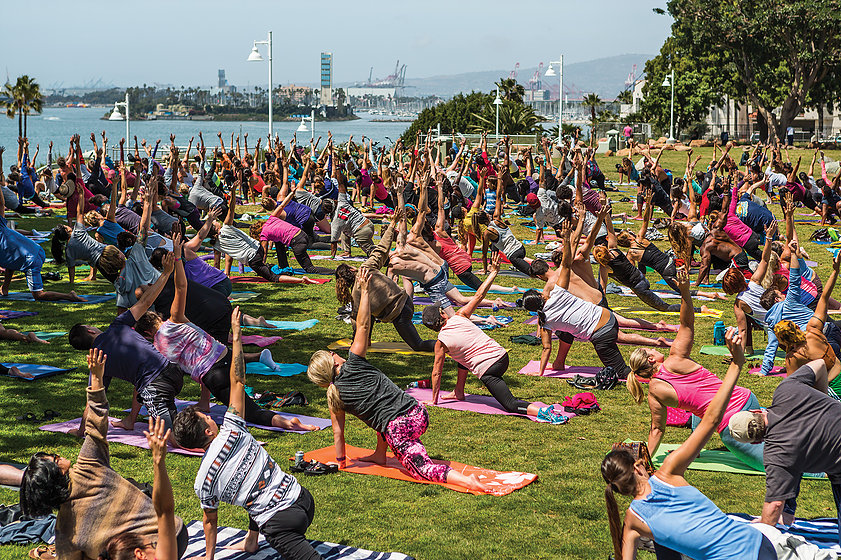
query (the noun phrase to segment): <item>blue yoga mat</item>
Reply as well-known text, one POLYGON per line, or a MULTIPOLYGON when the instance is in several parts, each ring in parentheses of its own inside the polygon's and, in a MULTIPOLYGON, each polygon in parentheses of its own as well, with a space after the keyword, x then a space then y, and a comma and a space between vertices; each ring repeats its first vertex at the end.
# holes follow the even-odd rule
POLYGON ((6 368, 17 367, 21 372, 33 375, 34 379, 22 379, 26 381, 33 381, 33 380, 75 370, 77 368, 59 368, 51 366, 34 364, 14 363, 2 363, 6 368))
POLYGON ((246 373, 252 375, 269 375, 285 377, 293 376, 304 372, 307 370, 307 366, 295 363, 289 364, 278 364, 280 370, 273 370, 259 362, 251 362, 246 364, 246 373))
MULTIPOLYGON (((722 284, 720 283, 713 283, 711 284, 701 284, 700 287, 705 288, 722 288, 722 284)), ((656 284, 665 285, 669 285, 666 281, 661 279, 656 282, 656 284)), ((690 290, 695 288, 694 284, 690 286, 690 290)))
MULTIPOLYGON (((494 315, 497 321, 504 326, 509 324, 513 322, 513 318, 509 316, 504 316, 494 315)), ((413 324, 422 324, 422 312, 413 312, 413 324)), ((492 330, 499 327, 497 325, 489 324, 477 324, 478 327, 483 330, 492 330)), ((478 317, 487 318, 487 315, 477 315, 478 317)))
MULTIPOLYGON (((268 320, 267 322, 272 325, 277 329, 286 330, 292 330, 301 331, 315 326, 319 322, 316 318, 304 321, 284 321, 268 320)), ((246 326, 243 328, 266 329, 266 327, 256 326, 246 326)))
MULTIPOLYGON (((116 298, 116 294, 111 293, 103 295, 99 294, 88 295, 82 294, 78 294, 82 297, 88 300, 84 302, 75 302, 63 300, 61 301, 50 301, 45 303, 70 304, 98 304, 107 302, 116 298)), ((36 301, 30 292, 9 292, 8 296, 0 296, 0 300, 19 301, 27 301, 34 302, 36 301)))
MULTIPOLYGON (((523 293, 528 289, 524 288, 517 288, 517 292, 509 293, 511 292, 502 291, 494 289, 490 289, 488 292, 489 294, 508 295, 515 295, 518 293, 523 293)), ((477 290, 469 286, 463 285, 454 285, 460 292, 471 293, 475 293, 477 290)))

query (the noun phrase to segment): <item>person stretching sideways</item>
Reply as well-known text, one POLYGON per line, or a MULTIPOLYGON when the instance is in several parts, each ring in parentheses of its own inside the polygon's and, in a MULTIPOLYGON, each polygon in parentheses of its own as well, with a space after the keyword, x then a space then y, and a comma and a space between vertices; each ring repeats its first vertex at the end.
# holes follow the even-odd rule
POLYGON ((724 337, 733 359, 725 377, 708 407, 700 424, 684 443, 666 457, 660 468, 650 476, 642 459, 635 458, 628 450, 618 449, 607 454, 601 464, 601 474, 606 484, 605 497, 615 558, 625 560, 636 559, 636 550, 642 536, 655 541, 658 545, 697 560, 777 560, 774 546, 755 525, 730 519, 708 498, 685 480, 684 473, 708 441, 723 417, 744 362, 739 336, 730 328, 724 337), (623 522, 620 518, 615 493, 633 497, 623 522))
POLYGON ((396 457, 407 471, 416 479, 455 484, 474 490, 488 491, 488 487, 474 475, 466 476, 444 464, 432 462, 419 438, 428 429, 428 415, 424 406, 400 389, 380 371, 365 359, 372 324, 369 301, 369 288, 370 272, 363 268, 356 276, 361 290, 356 332, 346 360, 332 352, 320 350, 313 354, 307 372, 309 379, 317 385, 327 389, 327 400, 331 415, 337 460, 341 469, 346 467, 344 427, 346 412, 356 416, 378 433, 376 451, 371 455, 359 459, 363 461, 385 464, 387 447, 391 447, 396 457))
MULTIPOLYGON (((157 538, 161 541, 160 525, 151 499, 133 484, 114 471, 110 464, 109 444, 107 440, 109 407, 105 392, 104 375, 109 359, 101 349, 91 349, 86 357, 90 373, 90 385, 87 389, 87 404, 84 424, 85 438, 75 464, 56 453, 37 452, 30 460, 22 480, 20 495, 22 512, 28 517, 40 517, 57 510, 55 533, 56 554, 58 558, 67 559, 97 558, 114 535, 132 533, 147 543, 157 538)), ((187 546, 187 530, 182 521, 173 515, 171 519, 177 545, 177 559, 183 555, 187 546)), ((158 492, 161 481, 156 477, 153 496, 158 492)))
POLYGON ((174 438, 183 447, 205 449, 196 477, 194 487, 203 511, 203 521, 206 546, 205 560, 213 560, 216 548, 218 516, 217 510, 221 501, 246 508, 249 519, 249 532, 241 546, 247 552, 256 552, 258 532, 265 536, 271 546, 286 560, 318 560, 322 558, 305 538, 305 533, 314 518, 314 501, 309 491, 298 483, 295 478, 281 470, 278 465, 248 431, 246 422, 242 415, 246 405, 245 382, 245 362, 243 358, 241 334, 241 313, 238 306, 232 316, 233 354, 229 375, 230 391, 229 407, 221 426, 193 405, 178 413, 173 428, 174 438))
POLYGON ((445 357, 449 354, 457 364, 457 379, 455 391, 441 398, 448 399, 465 400, 464 386, 468 371, 473 371, 497 401, 507 412, 535 416, 540 420, 558 424, 565 423, 569 418, 554 412, 553 406, 539 407, 537 404, 515 399, 502 377, 509 367, 509 355, 502 346, 479 329, 469 318, 492 284, 499 270, 499 252, 493 256, 489 274, 469 303, 453 316, 446 315, 436 303, 425 308, 422 314, 423 325, 439 334, 435 347, 435 360, 432 373, 432 404, 437 405, 445 357))

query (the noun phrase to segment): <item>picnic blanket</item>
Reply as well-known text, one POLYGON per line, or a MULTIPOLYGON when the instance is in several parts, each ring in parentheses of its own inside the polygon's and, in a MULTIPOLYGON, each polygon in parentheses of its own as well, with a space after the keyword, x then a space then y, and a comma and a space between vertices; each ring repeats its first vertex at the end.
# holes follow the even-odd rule
MULTIPOLYGON (((386 353, 412 355, 434 356, 434 352, 413 351, 406 343, 400 342, 378 342, 374 341, 368 348, 368 352, 386 353)), ((353 340, 345 338, 330 344, 327 349, 334 350, 346 350, 350 348, 353 340)))
MULTIPOLYGON (((112 293, 108 294, 93 294, 89 295, 85 294, 77 294, 81 297, 86 299, 88 301, 79 302, 62 300, 56 301, 49 301, 45 302, 39 299, 38 303, 72 304, 100 304, 112 300, 116 298, 116 294, 112 293)), ((0 296, 0 300, 19 301, 27 301, 34 302, 36 301, 30 292, 9 292, 8 296, 0 296)))
MULTIPOLYGON (((841 546, 838 539, 838 520, 834 518, 824 518, 806 519, 796 518, 793 524, 788 527, 776 524, 776 529, 784 534, 794 535, 802 538, 821 549, 833 552, 841 556, 841 546)), ((751 522, 758 517, 742 513, 727 513, 728 517, 738 521, 751 522)))
MULTIPOLYGON (((345 450, 348 465, 341 471, 359 474, 382 476, 388 478, 424 484, 432 484, 445 487, 459 492, 475 494, 483 494, 483 492, 448 483, 439 483, 415 479, 406 471, 392 453, 388 452, 386 465, 379 465, 359 460, 359 457, 371 455, 373 451, 346 445, 345 450)), ((492 495, 501 496, 509 494, 526 486, 538 478, 536 474, 520 472, 500 472, 467 465, 452 461, 436 461, 435 463, 444 464, 468 476, 474 473, 483 483, 493 486, 492 495)), ((336 456, 334 447, 330 446, 310 452, 304 454, 304 460, 315 460, 323 462, 335 462, 336 456)))
MULTIPOLYGON (((453 400, 442 400, 439 394, 439 403, 431 406, 453 410, 473 412, 483 414, 508 415, 526 418, 535 422, 541 422, 535 417, 506 411, 492 396, 482 395, 465 394, 465 401, 453 400)), ((405 392, 420 402, 432 400, 432 389, 418 388, 408 388, 405 392)), ((576 414, 564 412, 562 408, 556 412, 571 418, 576 414)), ((540 408, 548 405, 541 402, 535 402, 540 408)))
MULTIPOLYGON (((247 531, 233 528, 220 526, 217 531, 217 543, 215 558, 219 560, 282 560, 281 556, 269 544, 261 534, 259 537, 257 551, 253 553, 225 548, 243 541, 247 531)), ((324 560, 414 560, 414 558, 401 553, 391 552, 376 552, 341 544, 311 540, 311 544, 324 560)), ((205 541, 202 521, 195 520, 187 523, 188 543, 184 558, 201 557, 205 552, 205 541)))
POLYGON ((72 371, 76 369, 75 367, 67 368, 62 368, 46 365, 19 363, 5 363, 4 361, 3 365, 8 368, 14 367, 18 368, 21 372, 33 375, 33 379, 18 378, 27 381, 33 381, 38 379, 72 371))
MULTIPOLYGON (((267 323, 271 325, 276 329, 283 330, 290 330, 301 331, 315 326, 319 322, 316 318, 303 321, 287 321, 267 320, 267 323)), ((264 329, 270 328, 272 327, 252 326, 245 326, 244 324, 243 328, 264 329)))

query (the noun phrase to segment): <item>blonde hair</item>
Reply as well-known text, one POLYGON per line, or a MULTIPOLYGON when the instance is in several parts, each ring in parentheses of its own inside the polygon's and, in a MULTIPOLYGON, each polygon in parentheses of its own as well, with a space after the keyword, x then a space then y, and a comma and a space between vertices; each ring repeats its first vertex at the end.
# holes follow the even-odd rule
POLYGON ((327 388, 327 402, 328 406, 331 411, 338 411, 344 409, 344 404, 340 398, 338 389, 333 383, 336 376, 336 366, 331 353, 325 350, 318 350, 312 356, 307 371, 307 375, 310 380, 318 386, 327 388))
POLYGON ((641 404, 644 397, 644 392, 641 384, 637 378, 639 377, 650 380, 654 374, 655 366, 648 361, 648 354, 646 350, 642 348, 637 348, 630 354, 629 363, 631 370, 627 377, 627 387, 632 397, 637 404, 641 404))
POLYGON ((87 227, 98 227, 102 216, 99 212, 95 210, 91 210, 84 214, 84 221, 87 227))
POLYGON ((765 276, 763 278, 760 284, 766 290, 772 286, 775 280, 774 276, 780 267, 780 256, 773 249, 770 254, 765 276))
POLYGON ((612 270, 609 264, 611 259, 610 250, 606 246, 602 245, 597 245, 592 249, 592 253, 596 261, 602 266, 606 268, 610 271, 612 270))
POLYGON ((103 250, 103 252, 97 264, 97 268, 106 276, 117 276, 123 269, 125 267, 126 259, 125 255, 116 247, 112 245, 106 245, 103 250))

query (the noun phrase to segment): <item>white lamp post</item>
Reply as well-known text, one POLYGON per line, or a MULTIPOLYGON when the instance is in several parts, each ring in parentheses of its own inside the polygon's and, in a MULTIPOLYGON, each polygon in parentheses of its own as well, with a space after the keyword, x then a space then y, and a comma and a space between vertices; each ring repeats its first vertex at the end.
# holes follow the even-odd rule
POLYGON ((558 138, 559 144, 562 140, 562 127, 563 101, 563 54, 561 54, 558 61, 550 61, 548 64, 548 68, 545 74, 546 77, 552 77, 556 75, 552 65, 557 64, 559 68, 559 73, 558 71, 560 85, 559 92, 559 109, 558 120, 559 134, 558 138))
POLYGON ((673 144, 677 142, 674 136, 674 94, 675 88, 674 69, 673 67, 670 73, 663 81, 663 87, 671 87, 671 99, 670 122, 670 134, 668 139, 668 143, 673 144))
POLYGON ((314 130, 315 114, 315 110, 313 109, 310 118, 305 117, 301 117, 301 122, 297 128, 297 132, 307 132, 307 126, 304 120, 309 120, 310 122, 311 140, 314 140, 314 130))
MULTIPOLYGON (((499 108, 503 103, 499 95, 499 88, 497 88, 496 93, 496 97, 493 103, 496 107, 496 131, 495 129, 496 140, 499 141, 499 108)), ((440 137, 440 132, 439 135, 440 137)))
POLYGON ((272 32, 268 31, 268 40, 262 41, 254 41, 253 47, 251 52, 247 59, 250 62, 261 62, 263 59, 258 50, 257 45, 264 44, 268 46, 268 131, 270 140, 273 136, 273 112, 272 87, 273 89, 272 62, 273 58, 272 53, 272 32))
POLYGON ((128 141, 130 137, 130 123, 129 100, 128 90, 125 95, 125 102, 115 102, 114 109, 108 120, 123 120, 123 117, 120 113, 119 108, 120 106, 124 107, 125 111, 126 133, 126 141, 128 141))

